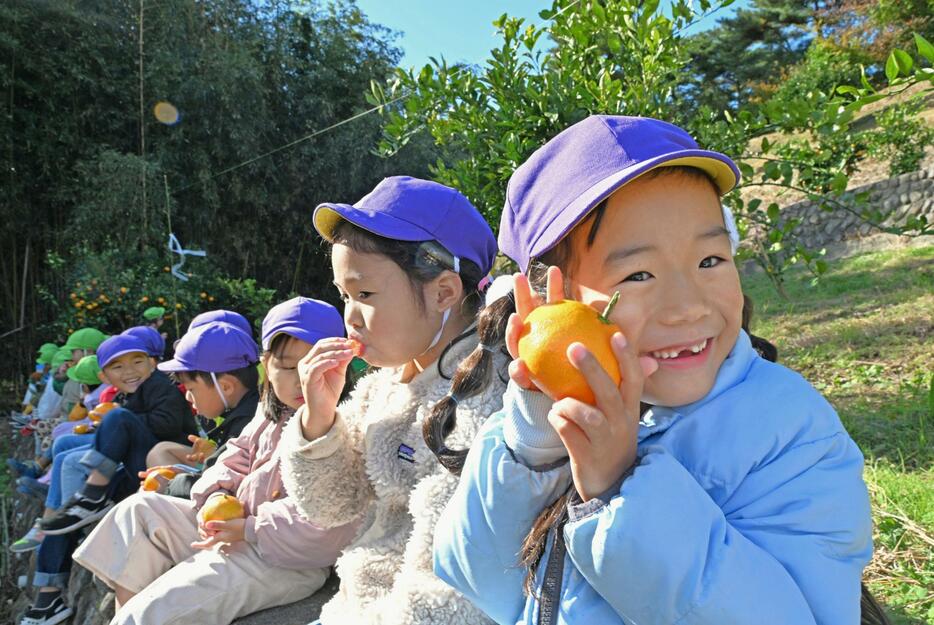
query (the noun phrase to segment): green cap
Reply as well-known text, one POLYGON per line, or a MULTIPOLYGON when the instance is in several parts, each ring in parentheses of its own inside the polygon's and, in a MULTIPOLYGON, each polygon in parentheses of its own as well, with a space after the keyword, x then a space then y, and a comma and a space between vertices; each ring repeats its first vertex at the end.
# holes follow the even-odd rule
POLYGON ((72 349, 63 346, 54 354, 50 364, 51 364, 52 369, 57 370, 62 365, 71 359, 72 355, 72 349))
POLYGON ((56 352, 58 351, 59 347, 53 343, 43 343, 38 350, 36 363, 42 365, 51 364, 52 359, 56 352))
POLYGON ((67 370, 67 375, 70 379, 83 384, 93 385, 101 383, 97 375, 101 372, 96 355, 89 355, 80 359, 77 364, 67 370))
POLYGON ((143 312, 143 316, 146 320, 153 321, 164 315, 166 311, 166 308, 157 306, 148 308, 143 312))
POLYGON ((104 334, 99 330, 95 328, 82 328, 72 333, 66 342, 64 347, 73 350, 79 349, 86 350, 95 350, 103 341, 107 339, 107 335, 104 334))

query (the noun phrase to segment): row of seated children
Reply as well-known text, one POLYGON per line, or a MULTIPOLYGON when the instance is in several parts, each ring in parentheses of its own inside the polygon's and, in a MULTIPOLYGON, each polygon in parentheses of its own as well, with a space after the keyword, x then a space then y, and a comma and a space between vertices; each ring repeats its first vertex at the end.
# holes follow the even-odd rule
MULTIPOLYGON (((323 583, 323 568, 339 554, 340 591, 322 608, 321 624, 578 623, 856 623, 860 618, 860 576, 871 555, 871 526, 861 455, 830 406, 799 376, 762 358, 744 323, 744 300, 732 258, 738 235, 719 198, 738 183, 738 169, 726 156, 701 150, 683 130, 657 120, 595 115, 574 125, 535 153, 513 176, 500 230, 500 247, 525 273, 508 282, 509 296, 484 299, 497 242, 477 210, 455 189, 406 177, 388 178, 356 205, 324 203, 314 211, 314 227, 330 245, 334 280, 344 303, 345 327, 311 341, 285 328, 278 347, 264 326, 263 345, 270 380, 253 423, 191 487, 191 503, 158 493, 139 493, 113 507, 74 556, 113 589, 118 607, 112 623, 225 623, 250 610, 289 600, 323 583), (546 371, 570 361, 594 396, 590 402, 550 392, 517 351, 524 320, 539 306, 572 296, 596 309, 615 291, 623 295, 609 318, 619 327, 609 344, 621 378, 613 380, 587 347, 573 340, 546 363, 546 371), (345 402, 340 401, 349 365, 358 347, 377 371, 363 378, 345 402), (244 517, 218 521, 207 513, 230 494, 246 509, 244 517)), ((196 353, 210 331, 194 329, 165 366, 185 383, 219 379, 196 353)), ((84 484, 82 508, 96 512, 103 495, 84 484)))
MULTIPOLYGON (((47 440, 39 457, 28 463, 9 458, 8 463, 20 477, 19 481, 31 484, 33 493, 44 494, 46 509, 28 534, 10 546, 15 553, 38 549, 36 572, 32 583, 39 588, 35 603, 23 622, 48 622, 50 618, 63 618, 61 592, 69 578, 72 552, 80 537, 79 530, 101 518, 119 499, 136 490, 138 472, 146 469, 146 457, 158 443, 190 449, 198 431, 183 391, 155 366, 164 352, 164 337, 152 326, 137 326, 109 339, 92 327, 74 332, 60 352, 70 358, 47 362, 51 371, 40 371, 40 381, 44 374, 67 379, 79 388, 77 394, 92 410, 78 411, 63 400, 72 395, 63 383, 61 392, 47 383, 35 406, 42 406, 47 393, 61 396, 59 411, 35 414, 26 431, 47 430, 47 440), (41 428, 43 421, 50 421, 50 427, 41 428)), ((257 394, 254 389, 244 409, 235 410, 212 432, 215 444, 239 433, 251 417, 257 394)), ((193 321, 194 325, 211 321, 212 313, 193 321)), ((51 350, 45 346, 40 352, 40 360, 51 350)))

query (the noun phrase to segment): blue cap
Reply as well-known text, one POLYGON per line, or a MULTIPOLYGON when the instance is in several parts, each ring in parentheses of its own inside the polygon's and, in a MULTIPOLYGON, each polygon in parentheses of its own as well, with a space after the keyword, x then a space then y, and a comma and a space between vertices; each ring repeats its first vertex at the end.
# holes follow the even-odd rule
POLYGON ((490 226, 468 199, 455 189, 434 182, 406 176, 392 176, 384 179, 366 196, 353 205, 334 203, 325 203, 318 206, 313 213, 313 226, 327 241, 333 241, 334 231, 341 220, 345 220, 365 230, 388 239, 404 241, 437 241, 450 253, 462 259, 468 259, 476 264, 484 275, 491 270, 497 251, 497 245, 490 226))
POLYGON ((339 311, 333 306, 323 301, 302 297, 297 297, 277 305, 270 309, 262 323, 262 348, 268 350, 273 339, 277 334, 284 333, 311 344, 323 338, 345 336, 343 319, 339 311))
POLYGON ((253 329, 247 319, 242 315, 236 312, 222 309, 203 312, 193 318, 189 325, 188 330, 189 331, 212 322, 224 322, 237 327, 250 336, 253 336, 253 329))
POLYGON ((650 118, 600 115, 593 115, 565 129, 533 153, 511 176, 507 187, 506 202, 501 218, 498 241, 501 252, 515 261, 524 273, 532 261, 553 248, 601 202, 623 186, 647 172, 660 167, 689 166, 701 169, 709 175, 723 195, 728 192, 739 182, 740 174, 735 164, 723 154, 701 149, 689 134, 676 125, 650 118))
POLYGON ((148 351, 146 346, 139 337, 132 335, 120 334, 109 338, 102 342, 98 347, 96 351, 98 363, 101 369, 105 369, 112 361, 121 356, 130 353, 140 352, 148 356, 148 351))
POLYGON ((259 360, 258 348, 252 338, 240 328, 225 322, 212 322, 197 327, 185 334, 176 345, 174 358, 158 365, 158 369, 168 372, 192 372, 197 371, 219 373, 227 372, 253 365, 259 360))
POLYGON ((165 350, 165 341, 160 332, 151 326, 136 326, 128 329, 121 334, 126 335, 130 335, 135 336, 141 340, 146 347, 148 355, 155 358, 162 358, 165 350))

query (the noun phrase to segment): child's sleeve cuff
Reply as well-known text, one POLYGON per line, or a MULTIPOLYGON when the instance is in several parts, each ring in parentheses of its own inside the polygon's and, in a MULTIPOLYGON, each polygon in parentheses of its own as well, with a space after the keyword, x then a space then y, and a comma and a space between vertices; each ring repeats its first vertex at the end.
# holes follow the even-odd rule
POLYGON ((336 415, 334 423, 328 432, 322 436, 312 441, 308 441, 302 432, 301 417, 304 409, 303 405, 293 416, 286 425, 286 436, 290 441, 293 452, 297 452, 309 459, 319 459, 328 457, 334 454, 343 444, 346 427, 339 413, 336 415))
POLYGON ((503 425, 503 435, 505 443, 526 466, 537 467, 551 464, 567 456, 567 452, 559 436, 546 418, 554 402, 544 393, 523 389, 510 380, 505 396, 503 410, 505 414, 503 425))

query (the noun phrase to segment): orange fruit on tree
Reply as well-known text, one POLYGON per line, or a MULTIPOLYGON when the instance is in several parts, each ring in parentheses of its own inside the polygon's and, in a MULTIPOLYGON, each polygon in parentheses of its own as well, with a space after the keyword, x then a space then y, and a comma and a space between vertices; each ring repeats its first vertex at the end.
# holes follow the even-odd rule
POLYGON ((211 496, 201 509, 201 516, 204 521, 224 521, 241 518, 245 517, 245 511, 239 500, 235 497, 229 495, 211 496))
POLYGON ((143 482, 142 487, 144 491, 158 491, 163 482, 159 478, 160 476, 167 481, 172 479, 177 473, 175 470, 167 467, 157 467, 148 473, 143 482))
POLYGON ((603 313, 581 302, 570 300, 564 300, 539 306, 526 317, 518 343, 519 357, 524 361, 532 376, 542 391, 555 400, 571 397, 592 405, 596 402, 593 393, 582 374, 567 359, 567 349, 574 342, 582 343, 596 359, 617 386, 621 380, 619 366, 611 347, 610 338, 620 329, 607 318, 619 297, 618 291, 611 299, 603 313))

